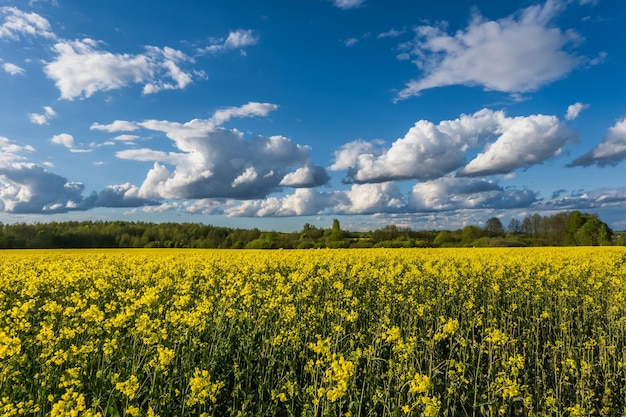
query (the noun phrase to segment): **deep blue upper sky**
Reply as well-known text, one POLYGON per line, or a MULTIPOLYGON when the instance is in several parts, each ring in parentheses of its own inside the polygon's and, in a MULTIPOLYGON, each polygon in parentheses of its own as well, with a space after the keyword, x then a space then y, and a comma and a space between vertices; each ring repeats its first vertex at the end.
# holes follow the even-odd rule
POLYGON ((626 229, 626 58, 623 49, 626 8, 620 0, 475 1, 433 2, 365 0, 230 1, 224 2, 121 0, 0 0, 0 222, 29 222, 124 219, 150 221, 180 221, 295 231, 306 222, 327 226, 338 217, 344 229, 369 230, 391 223, 415 228, 457 228, 498 216, 506 223, 511 218, 573 210, 597 213, 615 229, 626 229))

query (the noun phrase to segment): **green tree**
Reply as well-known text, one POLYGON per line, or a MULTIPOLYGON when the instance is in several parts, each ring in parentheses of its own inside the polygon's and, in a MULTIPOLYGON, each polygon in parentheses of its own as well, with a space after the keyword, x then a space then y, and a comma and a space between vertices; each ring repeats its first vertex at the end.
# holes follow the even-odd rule
POLYGON ((485 224, 485 231, 489 237, 497 237, 504 236, 505 233, 504 228, 500 219, 496 217, 492 217, 487 220, 485 224))
POLYGON ((570 213, 568 218, 566 222, 564 234, 564 245, 575 245, 579 244, 577 233, 580 228, 585 224, 586 220, 582 213, 579 211, 574 211, 570 213))
POLYGON ((473 242, 478 239, 484 236, 485 233, 480 227, 472 225, 466 225, 461 231, 461 243, 465 246, 473 246, 473 242))
POLYGON ((598 244, 598 233, 599 223, 594 219, 589 219, 577 230, 576 235, 576 239, 579 244, 585 246, 594 246, 598 244))
POLYGON ((601 223, 599 227, 598 234, 598 240, 600 245, 604 245, 610 243, 612 236, 613 232, 612 231, 608 226, 608 225, 603 222, 599 222, 601 223))
POLYGON ((527 216, 523 219, 522 224, 522 233, 528 237, 532 236, 533 232, 532 227, 532 221, 530 216, 527 216))
POLYGON ((522 224, 519 220, 515 218, 511 218, 507 228, 508 232, 512 234, 513 235, 517 235, 521 234, 523 230, 522 225, 522 224))
POLYGON ((344 239, 345 235, 343 231, 340 226, 339 220, 337 219, 333 219, 333 221, 330 233, 330 241, 339 241, 344 239))
POLYGON ((372 235, 372 239, 377 242, 392 240, 396 239, 400 234, 399 230, 397 226, 392 224, 393 225, 387 225, 382 228, 375 230, 372 235))
POLYGON ((439 232, 437 236, 435 238, 433 243, 438 246, 450 246, 456 242, 451 232, 447 230, 444 230, 439 232))

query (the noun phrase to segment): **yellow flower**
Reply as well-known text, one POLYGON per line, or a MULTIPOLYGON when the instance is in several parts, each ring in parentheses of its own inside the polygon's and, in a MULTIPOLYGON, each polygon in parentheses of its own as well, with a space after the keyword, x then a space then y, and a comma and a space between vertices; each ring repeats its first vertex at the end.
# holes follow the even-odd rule
POLYGON ((428 376, 416 373, 414 377, 410 382, 409 389, 409 393, 425 393, 429 390, 431 385, 431 381, 428 376))
POLYGON ((3 359, 12 356, 21 352, 21 341, 19 337, 12 337, 8 335, 2 330, 0 330, 0 359, 3 359))
POLYGON ((140 409, 138 407, 134 406, 130 406, 126 408, 125 413, 133 417, 138 417, 140 413, 140 409))
POLYGON ((56 417, 77 416, 86 409, 85 398, 82 393, 75 392, 70 386, 62 396, 60 400, 53 404, 52 407, 50 417, 56 417))
POLYGON ((348 385, 355 371, 354 365, 351 361, 345 360, 343 356, 340 356, 339 358, 330 363, 330 367, 325 374, 324 379, 330 382, 333 386, 332 388, 327 390, 326 395, 330 402, 334 402, 343 397, 348 392, 348 385))
POLYGON ((187 401, 187 405, 192 406, 198 404, 206 404, 206 400, 209 400, 213 403, 217 402, 217 396, 219 392, 224 385, 224 383, 220 381, 213 382, 209 373, 207 370, 201 370, 197 368, 194 371, 194 376, 189 380, 190 393, 187 401))
POLYGON ((427 397, 422 397, 422 402, 425 406, 423 412, 424 417, 433 417, 437 415, 441 407, 441 402, 438 398, 434 397, 427 397))
POLYGON ((139 388, 139 383, 138 379, 135 375, 131 375, 129 379, 123 382, 116 382, 115 388, 130 399, 134 398, 139 388))
POLYGON ((174 358, 175 356, 175 352, 171 349, 158 346, 157 348, 159 367, 160 370, 165 369, 165 367, 169 365, 174 358))
POLYGON ((445 322, 442 327, 441 330, 434 334, 433 339, 436 341, 438 341, 446 339, 452 335, 458 330, 459 326, 459 320, 450 318, 446 321, 443 317, 439 319, 445 322))

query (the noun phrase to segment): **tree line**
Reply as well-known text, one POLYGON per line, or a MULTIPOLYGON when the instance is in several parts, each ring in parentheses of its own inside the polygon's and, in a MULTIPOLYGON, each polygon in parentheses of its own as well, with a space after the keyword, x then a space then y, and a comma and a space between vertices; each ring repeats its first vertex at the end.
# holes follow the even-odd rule
POLYGON ((473 247, 520 246, 626 245, 626 233, 615 233, 594 214, 573 211, 560 213, 550 216, 531 215, 521 220, 512 218, 506 228, 498 217, 487 219, 484 226, 469 225, 457 230, 416 230, 390 225, 368 232, 355 232, 342 229, 338 220, 334 219, 331 228, 322 228, 306 223, 300 231, 290 232, 262 231, 257 228, 249 229, 223 227, 196 223, 161 223, 114 221, 74 221, 27 224, 0 224, 0 249, 16 248, 177 248, 278 249, 399 247, 473 247))

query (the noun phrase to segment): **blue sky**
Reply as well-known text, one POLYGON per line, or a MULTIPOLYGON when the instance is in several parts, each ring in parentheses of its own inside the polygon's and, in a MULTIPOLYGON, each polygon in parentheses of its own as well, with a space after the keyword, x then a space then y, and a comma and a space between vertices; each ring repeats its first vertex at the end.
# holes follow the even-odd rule
POLYGON ((345 230, 370 230, 389 224, 418 229, 455 229, 496 216, 506 225, 510 219, 574 209, 598 214, 616 230, 626 230, 626 58, 622 33, 626 22, 626 7, 618 0, 477 1, 287 0, 208 2, 191 1, 49 0, 0 0, 0 220, 5 223, 77 220, 109 220, 201 222, 232 227, 258 227, 265 230, 299 230, 305 222, 327 227, 337 217, 345 230))

